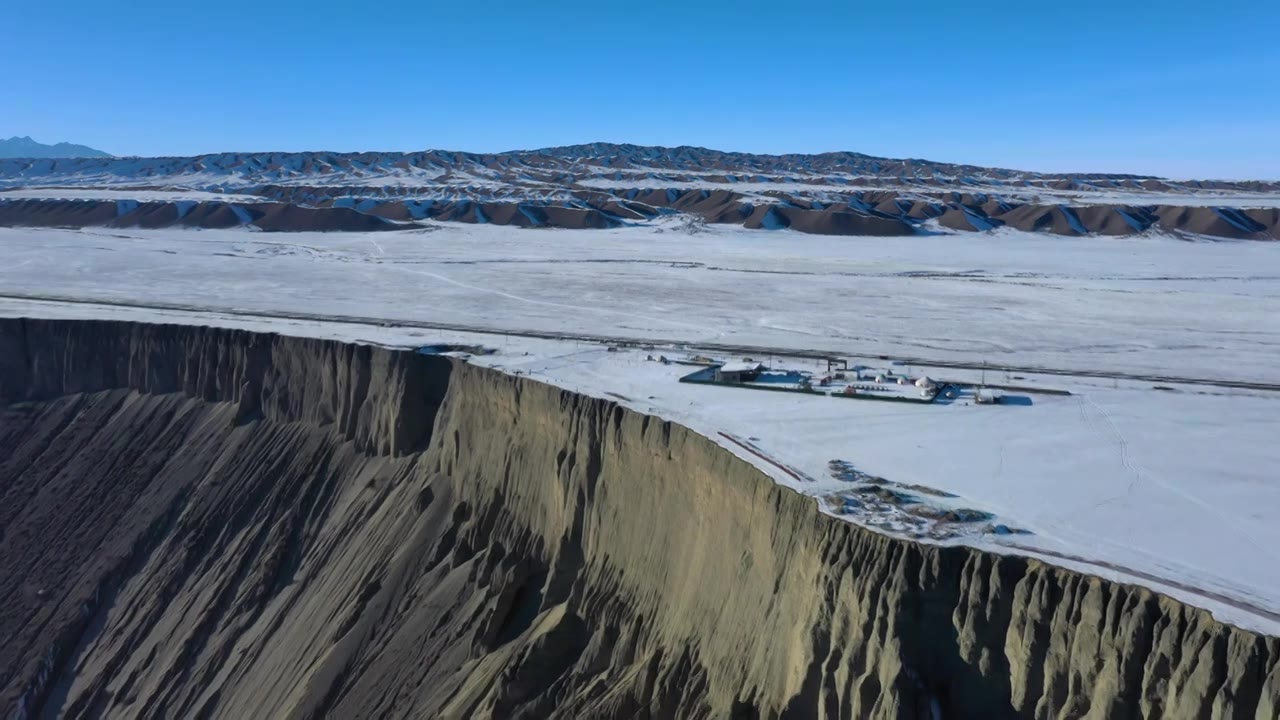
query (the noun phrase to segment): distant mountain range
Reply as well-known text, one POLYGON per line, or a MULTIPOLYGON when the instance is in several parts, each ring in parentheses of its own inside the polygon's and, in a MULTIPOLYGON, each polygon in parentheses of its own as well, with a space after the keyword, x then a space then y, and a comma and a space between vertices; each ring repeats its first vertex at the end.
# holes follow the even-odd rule
POLYGON ((712 223, 833 235, 912 235, 921 233, 1010 229, 1067 236, 1098 235, 1121 236, 1154 232, 1213 237, 1280 240, 1280 182, 1171 180, 1127 174, 1052 174, 912 159, 881 158, 854 152, 771 155, 722 151, 697 147, 663 147, 596 143, 525 151, 474 153, 440 150, 409 152, 229 152, 186 157, 0 158, 0 226, 167 226, 228 227, 248 224, 264 230, 337 230, 396 229, 431 220, 534 227, 597 228, 688 220, 693 228, 712 223))
POLYGON ((108 153, 82 145, 64 142, 49 145, 33 140, 30 136, 22 137, 15 136, 7 139, 0 139, 0 158, 107 158, 113 156, 108 153))

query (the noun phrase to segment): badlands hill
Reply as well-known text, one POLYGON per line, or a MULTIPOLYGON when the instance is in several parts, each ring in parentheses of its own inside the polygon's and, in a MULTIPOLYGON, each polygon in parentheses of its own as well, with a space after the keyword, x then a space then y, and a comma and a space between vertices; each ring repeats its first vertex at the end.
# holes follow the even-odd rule
POLYGON ((226 153, 189 157, 0 160, 0 224, 15 226, 252 226, 271 230, 352 228, 351 212, 369 216, 365 229, 404 228, 429 220, 539 227, 594 228, 646 223, 681 214, 697 221, 835 235, 909 235, 924 232, 978 232, 1004 227, 1061 235, 1127 235, 1156 232, 1218 238, 1275 239, 1280 225, 1280 183, 1173 180, 1134 175, 1076 173, 1049 174, 906 159, 879 158, 851 152, 774 155, 725 152, 695 147, 666 148, 598 143, 536 150, 486 154, 434 150, 408 153, 226 153), (301 210, 285 221, 257 221, 280 204, 301 210))
POLYGON ((600 400, 441 356, 216 329, 83 321, 0 320, 0 706, 13 717, 392 718, 1192 718, 1275 719, 1280 713, 1280 640, 1251 634, 1146 590, 970 548, 928 546, 879 535, 833 518, 717 445, 677 425, 600 400))

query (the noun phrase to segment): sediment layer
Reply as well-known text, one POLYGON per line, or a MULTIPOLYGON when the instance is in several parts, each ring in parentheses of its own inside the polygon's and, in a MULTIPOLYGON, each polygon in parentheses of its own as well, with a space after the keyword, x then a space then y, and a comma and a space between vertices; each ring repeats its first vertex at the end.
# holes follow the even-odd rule
POLYGON ((0 320, 0 705, 18 717, 245 717, 1236 718, 1274 719, 1280 711, 1280 642, 1219 623, 1210 614, 1150 592, 1020 558, 921 545, 879 535, 818 513, 812 500, 785 489, 714 443, 680 426, 603 401, 438 356, 218 329, 102 322, 0 320))

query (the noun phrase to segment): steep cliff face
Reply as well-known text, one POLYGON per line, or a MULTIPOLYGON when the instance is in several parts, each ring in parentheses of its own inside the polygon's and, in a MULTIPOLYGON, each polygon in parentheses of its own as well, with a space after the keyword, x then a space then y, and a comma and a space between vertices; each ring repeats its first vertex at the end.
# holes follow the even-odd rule
POLYGON ((607 402, 442 358, 327 342, 188 327, 0 320, 0 703, 16 717, 371 717, 1276 718, 1280 712, 1280 641, 1237 630, 1167 598, 1023 559, 918 545, 873 534, 831 518, 700 435, 607 402))

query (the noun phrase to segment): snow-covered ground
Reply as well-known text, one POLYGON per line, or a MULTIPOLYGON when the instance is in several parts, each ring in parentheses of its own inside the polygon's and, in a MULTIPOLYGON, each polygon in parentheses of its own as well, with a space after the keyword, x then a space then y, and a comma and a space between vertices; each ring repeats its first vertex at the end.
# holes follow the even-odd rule
POLYGON ((132 200, 144 202, 209 201, 259 203, 265 200, 258 196, 184 189, 168 189, 164 190, 116 188, 43 188, 35 187, 0 191, 0 200, 35 199, 98 200, 132 200))
MULTIPOLYGON (((892 239, 836 238, 718 229, 691 235, 670 230, 556 231, 450 225, 431 232, 271 235, 241 231, 0 231, 0 294, 42 294, 120 301, 446 322, 510 330, 548 330, 660 339, 830 349, 882 366, 877 353, 1280 383, 1276 354, 1280 335, 1280 246, 1257 243, 1191 243, 1166 239, 1065 239, 1013 233, 892 239)), ((944 504, 994 513, 994 521, 1033 533, 1005 536, 974 530, 951 540, 1003 552, 1028 553, 1092 573, 1151 586, 1248 627, 1280 635, 1280 526, 1270 514, 1280 510, 1280 393, 1097 378, 988 372, 987 381, 1070 390, 1070 397, 1018 392, 1022 403, 990 407, 958 402, 917 405, 685 384, 677 379, 695 368, 645 360, 648 355, 683 356, 675 347, 609 350, 602 344, 503 335, 0 299, 0 315, 121 317, 214 324, 397 345, 462 342, 492 346, 498 352, 471 360, 602 397, 691 426, 799 492, 826 499, 851 487, 829 471, 832 459, 898 484, 927 486, 956 495, 944 504)), ((948 380, 976 380, 981 373, 915 364, 901 370, 948 380)), ((821 372, 820 361, 773 357, 773 366, 821 372)))
POLYGON ((0 229, 0 293, 61 293, 84 297, 274 310, 427 320, 509 330, 546 330, 983 362, 1280 382, 1280 244, 1253 242, 1189 242, 1158 237, 1071 238, 1006 231, 902 238, 830 237, 712 225, 694 235, 671 228, 634 227, 603 231, 534 229, 439 223, 434 231, 365 234, 107 229, 67 230, 0 229))
POLYGON ((780 203, 784 198, 766 193, 775 192, 819 199, 856 192, 893 191, 905 198, 938 201, 938 196, 945 192, 987 193, 1026 202, 1059 203, 1077 206, 1116 205, 1163 205, 1201 207, 1268 208, 1280 207, 1280 194, 1272 192, 1253 193, 1205 190, 1194 192, 1098 189, 1094 191, 1061 190, 1039 187, 1025 187, 996 184, 975 183, 952 186, 918 186, 875 179, 859 184, 850 184, 847 178, 832 175, 827 182, 751 181, 747 180, 723 181, 698 178, 687 173, 659 173, 654 177, 636 178, 628 175, 620 179, 610 175, 579 179, 578 186, 611 190, 640 189, 667 189, 728 190, 743 194, 754 203, 780 203))
POLYGON ((1280 207, 1280 194, 1263 192, 1247 194, 1216 191, 1203 191, 1196 193, 1185 193, 1153 191, 1149 192, 1131 191, 1127 192, 1103 190, 1088 193, 1067 191, 1039 191, 1030 195, 1045 202, 1060 198, 1072 205, 1082 206, 1105 205, 1130 205, 1134 206, 1157 205, 1200 207, 1269 208, 1280 207))

